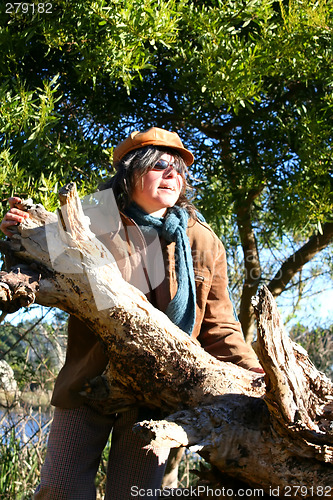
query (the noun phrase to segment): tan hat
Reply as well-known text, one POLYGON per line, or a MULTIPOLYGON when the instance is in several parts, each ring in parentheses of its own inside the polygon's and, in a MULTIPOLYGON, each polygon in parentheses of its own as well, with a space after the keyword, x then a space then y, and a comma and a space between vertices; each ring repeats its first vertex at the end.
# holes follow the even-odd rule
POLYGON ((143 132, 134 131, 123 141, 118 144, 114 150, 113 155, 113 166, 117 163, 130 151, 150 145, 161 146, 167 147, 176 150, 184 160, 187 166, 190 166, 194 160, 194 156, 189 150, 185 149, 178 134, 174 132, 170 132, 160 128, 153 127, 143 132))

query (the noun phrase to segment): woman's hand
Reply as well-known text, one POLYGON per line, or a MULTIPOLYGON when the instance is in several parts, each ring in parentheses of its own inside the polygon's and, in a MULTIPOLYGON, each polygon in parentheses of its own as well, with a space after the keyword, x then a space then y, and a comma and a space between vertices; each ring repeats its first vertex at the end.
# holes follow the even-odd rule
POLYGON ((0 229, 4 234, 10 238, 14 234, 8 229, 12 226, 16 226, 25 219, 29 217, 29 214, 15 207, 15 205, 21 203, 21 199, 17 197, 8 198, 8 202, 10 206, 10 210, 6 214, 0 224, 0 229))

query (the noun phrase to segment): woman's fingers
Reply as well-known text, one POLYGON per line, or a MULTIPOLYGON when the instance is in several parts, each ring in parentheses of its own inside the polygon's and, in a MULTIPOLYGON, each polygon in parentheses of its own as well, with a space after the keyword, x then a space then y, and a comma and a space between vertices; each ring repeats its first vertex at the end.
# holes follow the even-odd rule
POLYGON ((15 203, 19 203, 21 201, 20 198, 10 198, 8 201, 12 208, 7 212, 0 224, 0 229, 6 236, 11 237, 13 232, 9 230, 11 226, 15 226, 22 222, 25 219, 29 217, 28 213, 13 207, 15 203))
POLYGON ((8 198, 8 200, 7 200, 10 206, 10 209, 15 208, 15 206, 17 203, 21 203, 22 201, 22 199, 18 197, 10 197, 12 198, 8 198))
POLYGON ((15 221, 7 220, 3 219, 0 225, 0 229, 6 236, 10 237, 14 234, 7 228, 10 228, 12 226, 18 225, 20 223, 15 221))

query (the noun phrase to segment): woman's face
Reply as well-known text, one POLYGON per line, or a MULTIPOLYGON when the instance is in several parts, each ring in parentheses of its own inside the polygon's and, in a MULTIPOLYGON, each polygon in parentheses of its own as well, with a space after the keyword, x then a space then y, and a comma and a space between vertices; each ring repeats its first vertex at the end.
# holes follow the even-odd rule
MULTIPOLYGON (((178 199, 183 185, 183 179, 180 173, 179 173, 170 165, 164 170, 156 170, 152 169, 146 173, 143 177, 138 179, 134 187, 132 194, 132 200, 147 213, 159 217, 164 216, 167 208, 174 206, 178 199)), ((172 164, 175 160, 173 156, 165 152, 160 159, 168 162, 172 164)))

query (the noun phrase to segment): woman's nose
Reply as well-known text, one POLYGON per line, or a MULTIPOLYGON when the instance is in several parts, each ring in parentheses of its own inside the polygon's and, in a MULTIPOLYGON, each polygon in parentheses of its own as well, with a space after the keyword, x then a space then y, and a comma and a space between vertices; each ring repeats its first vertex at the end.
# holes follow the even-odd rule
POLYGON ((177 176, 177 172, 172 165, 169 165, 165 170, 163 174, 163 177, 173 177, 177 176))

